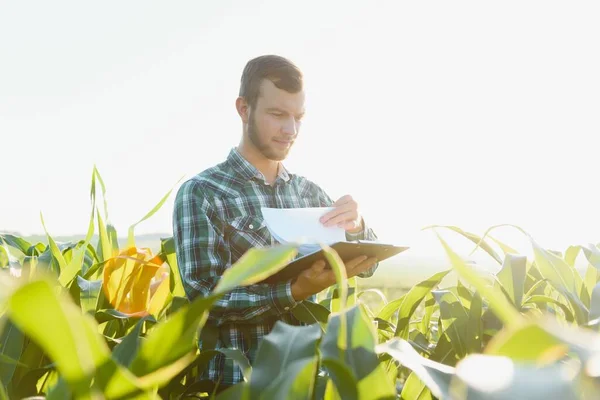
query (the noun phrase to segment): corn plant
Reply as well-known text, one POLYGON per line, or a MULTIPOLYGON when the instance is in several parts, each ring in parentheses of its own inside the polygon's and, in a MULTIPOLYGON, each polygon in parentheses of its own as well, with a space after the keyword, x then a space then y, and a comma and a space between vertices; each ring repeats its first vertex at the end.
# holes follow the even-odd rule
POLYGON ((235 287, 253 284, 278 271, 298 253, 294 245, 250 250, 227 271, 211 295, 188 302, 181 282, 172 237, 162 238, 159 252, 136 247, 135 226, 150 217, 165 203, 170 191, 143 218, 129 228, 126 247, 119 247, 116 230, 109 220, 106 200, 102 208, 97 205, 98 186, 104 200, 105 184, 94 167, 90 190, 91 210, 86 237, 74 243, 57 243, 47 231, 47 243, 32 243, 13 235, 0 235, 0 400, 40 396, 50 399, 179 399, 200 397, 226 399, 590 399, 600 398, 600 336, 597 331, 600 319, 600 248, 593 244, 571 246, 563 253, 546 249, 516 226, 531 243, 533 256, 530 260, 493 236, 494 226, 480 236, 448 225, 425 228, 435 233, 448 257, 448 267, 412 287, 401 297, 389 300, 378 290, 360 291, 360 280, 346 280, 344 265, 333 250, 323 246, 339 284, 318 296, 318 302, 302 301, 292 312, 304 325, 295 327, 281 322, 264 338, 252 363, 236 348, 198 348, 198 339, 214 301, 235 287), (244 381, 217 395, 199 378, 211 358, 221 352, 243 371, 244 381), (453 251, 439 233, 442 229, 461 236, 498 263, 498 273, 482 274, 453 251), (382 306, 375 310, 362 300, 367 293, 377 296, 382 306), (441 287, 444 278, 453 273, 459 278, 454 286, 441 287), (577 259, 588 261, 583 277, 575 267, 577 259))

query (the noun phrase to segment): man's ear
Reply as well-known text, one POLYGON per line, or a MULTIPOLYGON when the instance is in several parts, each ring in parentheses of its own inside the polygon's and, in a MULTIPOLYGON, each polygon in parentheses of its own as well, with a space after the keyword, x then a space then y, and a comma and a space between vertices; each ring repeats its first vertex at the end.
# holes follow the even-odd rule
POLYGON ((239 115, 243 122, 244 123, 248 123, 249 119, 249 106, 245 98, 243 97, 238 97, 236 100, 236 108, 239 115))

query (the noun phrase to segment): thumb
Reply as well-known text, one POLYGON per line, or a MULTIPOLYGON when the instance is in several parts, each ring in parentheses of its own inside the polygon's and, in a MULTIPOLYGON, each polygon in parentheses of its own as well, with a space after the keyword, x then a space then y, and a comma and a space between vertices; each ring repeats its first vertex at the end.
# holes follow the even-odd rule
POLYGON ((313 264, 312 269, 315 272, 319 272, 323 271, 326 265, 325 261, 323 260, 319 260, 313 264))

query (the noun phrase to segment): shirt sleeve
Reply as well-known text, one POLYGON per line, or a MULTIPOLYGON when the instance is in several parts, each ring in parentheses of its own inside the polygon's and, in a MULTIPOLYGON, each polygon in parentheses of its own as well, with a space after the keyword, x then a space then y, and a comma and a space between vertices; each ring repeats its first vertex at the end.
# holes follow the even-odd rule
MULTIPOLYGON (((187 297, 190 301, 199 296, 209 296, 225 270, 231 266, 230 257, 230 250, 223 236, 224 226, 206 197, 201 182, 191 180, 183 183, 176 195, 173 216, 173 231, 178 267, 187 297)), ((279 316, 286 312, 297 304, 291 293, 291 282, 273 284, 258 284, 237 288, 225 294, 213 305, 208 318, 218 325, 228 322, 245 323, 255 323, 274 316, 279 316)))
MULTIPOLYGON (((364 219, 362 221, 362 230, 356 233, 352 233, 346 232, 346 240, 350 241, 363 240, 376 241, 377 237, 374 231, 369 227, 364 219)), ((321 207, 331 207, 334 202, 324 190, 317 185, 313 184, 317 193, 321 207)), ((357 276, 364 278, 372 276, 375 272, 379 265, 378 261, 373 267, 365 271, 357 276)))

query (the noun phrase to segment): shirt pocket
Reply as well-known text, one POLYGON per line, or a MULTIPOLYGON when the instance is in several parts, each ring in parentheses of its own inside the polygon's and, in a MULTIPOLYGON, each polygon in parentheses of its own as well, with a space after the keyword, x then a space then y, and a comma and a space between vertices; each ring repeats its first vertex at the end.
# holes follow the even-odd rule
POLYGON ((240 257, 249 249, 253 247, 265 247, 271 245, 271 236, 262 217, 247 215, 243 215, 227 220, 229 245, 235 262, 240 257))

